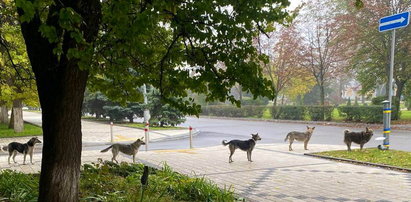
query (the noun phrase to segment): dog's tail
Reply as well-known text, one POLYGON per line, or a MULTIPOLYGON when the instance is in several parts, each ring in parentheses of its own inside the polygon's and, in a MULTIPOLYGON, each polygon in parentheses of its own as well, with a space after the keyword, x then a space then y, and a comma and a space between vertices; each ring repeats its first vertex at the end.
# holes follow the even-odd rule
POLYGON ((227 140, 223 140, 222 143, 222 145, 226 146, 227 145, 230 143, 225 141, 227 140))
POLYGON ((102 152, 106 152, 110 149, 111 149, 113 145, 112 145, 107 148, 100 151, 102 152))
POLYGON ((284 140, 285 143, 289 138, 290 134, 291 133, 288 133, 284 140))
POLYGON ((4 147, 0 147, 3 152, 7 152, 8 148, 8 146, 2 146, 4 147))

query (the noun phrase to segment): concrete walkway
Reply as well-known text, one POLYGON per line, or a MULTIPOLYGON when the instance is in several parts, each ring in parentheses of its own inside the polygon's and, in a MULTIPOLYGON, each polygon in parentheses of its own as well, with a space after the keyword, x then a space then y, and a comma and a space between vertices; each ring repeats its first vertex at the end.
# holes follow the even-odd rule
MULTIPOLYGON (((140 151, 137 156, 140 162, 154 166, 163 166, 165 162, 176 171, 192 176, 208 178, 223 188, 230 187, 238 194, 244 197, 249 201, 411 201, 411 173, 405 173, 377 168, 338 162, 304 156, 303 144, 294 144, 295 151, 289 153, 287 144, 257 145, 252 157, 254 162, 247 162, 246 153, 238 150, 233 157, 234 163, 228 163, 229 152, 227 147, 219 146, 198 149, 174 150, 140 151)), ((34 155, 35 165, 7 165, 6 156, 0 156, 0 167, 31 173, 40 171, 40 154, 34 155)), ((111 157, 111 152, 101 153, 97 150, 83 151, 82 163, 96 162, 98 158, 108 161, 111 157)), ((343 146, 309 145, 310 152, 345 149, 343 146)), ((119 161, 133 162, 129 156, 120 155, 119 161)), ((21 154, 18 161, 21 162, 21 154)))

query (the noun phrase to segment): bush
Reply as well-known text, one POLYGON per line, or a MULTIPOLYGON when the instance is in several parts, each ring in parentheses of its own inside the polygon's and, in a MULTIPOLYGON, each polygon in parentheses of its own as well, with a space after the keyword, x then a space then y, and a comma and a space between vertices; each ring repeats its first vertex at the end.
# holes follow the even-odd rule
MULTIPOLYGON (((111 162, 105 162, 102 164, 84 164, 80 178, 80 201, 140 201, 141 193, 141 185, 140 181, 143 171, 144 164, 126 164, 128 163, 115 164, 111 162)), ((145 190, 143 201, 147 202, 152 201, 235 201, 234 193, 231 190, 221 189, 215 184, 204 178, 193 178, 174 172, 166 164, 163 169, 159 170, 150 167, 150 174, 148 178, 148 185, 145 190)), ((38 175, 20 173, 8 170, 0 171, 0 201, 37 201, 38 193, 38 184, 39 180, 38 175)))
POLYGON ((273 118, 276 119, 295 120, 302 120, 304 119, 305 111, 305 107, 303 106, 275 106, 271 108, 271 113, 273 118))
MULTIPOLYGON (((383 106, 381 105, 371 105, 369 106, 342 106, 338 107, 339 112, 341 116, 345 117, 345 121, 365 122, 368 123, 381 123, 383 120, 383 106)), ((396 114, 395 109, 395 105, 392 109, 393 114, 392 119, 394 119, 396 114)))
POLYGON ((333 106, 306 106, 307 112, 310 118, 310 120, 315 121, 325 121, 323 120, 330 121, 332 118, 332 112, 334 108, 333 106))
POLYGON ((263 115, 264 111, 266 107, 265 105, 260 106, 262 105, 257 106, 253 105, 242 106, 241 108, 235 107, 237 106, 225 105, 210 105, 212 106, 208 106, 202 107, 202 111, 201 114, 203 115, 212 116, 233 117, 256 117, 261 118, 263 115))

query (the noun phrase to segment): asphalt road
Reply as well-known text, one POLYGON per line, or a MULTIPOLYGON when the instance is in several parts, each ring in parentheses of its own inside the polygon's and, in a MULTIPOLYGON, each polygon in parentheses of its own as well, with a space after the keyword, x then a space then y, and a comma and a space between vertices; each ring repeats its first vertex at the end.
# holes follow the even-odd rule
MULTIPOLYGON (((181 126, 191 126, 201 131, 199 134, 193 138, 193 143, 194 147, 203 147, 221 145, 221 140, 242 139, 248 139, 252 136, 249 134, 258 132, 262 139, 260 143, 266 144, 273 143, 284 143, 284 139, 287 133, 291 131, 305 131, 306 127, 306 124, 296 123, 282 123, 259 121, 248 121, 223 119, 199 118, 188 117, 186 122, 181 126)), ((343 140, 343 132, 346 128, 355 131, 365 130, 362 128, 354 128, 334 126, 310 125, 316 127, 310 143, 319 144, 344 145, 343 140)), ((393 130, 390 139, 391 149, 411 151, 411 131, 407 131, 393 130)), ((188 139, 179 140, 154 143, 150 144, 150 149, 175 149, 188 148, 189 144, 188 139)), ((376 146, 383 143, 374 139, 378 137, 382 137, 382 130, 374 130, 374 136, 364 147, 378 147, 376 146)), ((300 145, 297 145, 303 147, 302 143, 296 143, 300 145)))

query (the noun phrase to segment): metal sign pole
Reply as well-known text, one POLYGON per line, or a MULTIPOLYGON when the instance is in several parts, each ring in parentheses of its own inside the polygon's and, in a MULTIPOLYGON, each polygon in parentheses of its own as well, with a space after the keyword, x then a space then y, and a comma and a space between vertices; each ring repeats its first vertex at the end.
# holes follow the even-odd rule
POLYGON ((111 142, 113 143, 114 142, 113 133, 113 122, 110 122, 110 132, 111 142))

